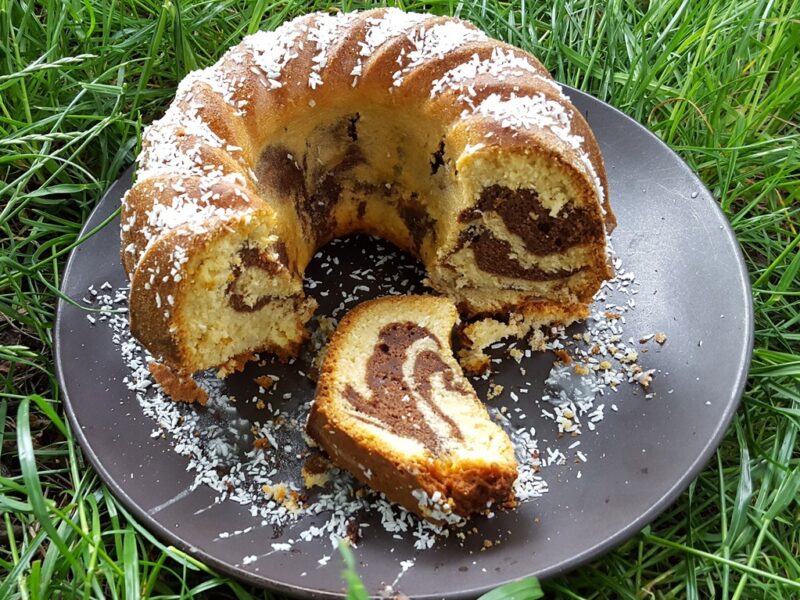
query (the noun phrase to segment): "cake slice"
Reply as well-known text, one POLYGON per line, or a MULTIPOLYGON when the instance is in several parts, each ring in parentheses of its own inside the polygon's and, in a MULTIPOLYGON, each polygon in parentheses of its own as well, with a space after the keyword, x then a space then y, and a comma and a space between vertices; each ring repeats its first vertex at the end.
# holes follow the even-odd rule
POLYGON ((335 465, 351 472, 356 478, 405 508, 435 523, 457 523, 469 515, 514 504, 513 485, 518 473, 512 443, 504 431, 493 422, 453 356, 449 338, 458 320, 458 311, 450 299, 431 296, 383 297, 361 304, 344 317, 331 339, 321 370, 316 397, 307 426, 308 435, 320 445, 335 465))

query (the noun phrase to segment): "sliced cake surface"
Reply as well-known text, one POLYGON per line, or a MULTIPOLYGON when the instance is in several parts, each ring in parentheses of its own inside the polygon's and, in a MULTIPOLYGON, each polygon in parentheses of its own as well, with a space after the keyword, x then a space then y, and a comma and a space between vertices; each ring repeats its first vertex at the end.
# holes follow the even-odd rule
POLYGON ((458 320, 458 311, 450 299, 432 296, 384 297, 361 304, 345 316, 332 337, 324 360, 307 431, 336 465, 353 473, 358 479, 409 510, 433 521, 455 523, 474 513, 513 504, 513 485, 518 473, 511 439, 491 418, 453 356, 449 338, 458 320))

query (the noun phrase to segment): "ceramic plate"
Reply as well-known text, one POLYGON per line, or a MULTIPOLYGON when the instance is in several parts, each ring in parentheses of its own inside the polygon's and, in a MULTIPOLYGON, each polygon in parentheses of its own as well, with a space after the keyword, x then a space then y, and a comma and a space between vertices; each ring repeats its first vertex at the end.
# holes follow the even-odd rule
MULTIPOLYGON (((608 288, 606 299, 594 308, 601 313, 623 304, 624 319, 617 319, 622 343, 637 350, 642 369, 655 369, 650 387, 625 382, 596 399, 590 413, 581 416, 582 434, 559 436, 553 406, 542 400, 544 382, 556 358, 552 352, 534 353, 519 364, 501 347, 490 380, 477 380, 476 387, 484 399, 488 385, 501 384, 505 391, 487 403, 504 411, 512 428, 535 428, 546 493, 512 511, 473 520, 468 535, 436 540, 431 549, 419 550, 411 532, 397 537, 385 530, 376 514, 360 514, 361 539, 355 552, 365 584, 374 595, 390 585, 415 598, 466 598, 522 576, 550 577, 601 555, 641 529, 677 498, 713 455, 734 413, 743 390, 752 346, 752 309, 747 275, 737 242, 716 201, 686 164, 645 128, 613 108, 578 91, 568 91, 577 107, 585 114, 601 146, 608 172, 612 205, 620 222, 611 239, 623 276, 608 288), (666 343, 638 342, 657 332, 666 334, 666 343)), ((197 485, 187 457, 175 451, 173 436, 162 433, 130 388, 131 371, 123 353, 132 351, 100 315, 61 301, 56 328, 57 365, 66 410, 88 459, 121 502, 158 537, 183 549, 220 571, 282 593, 328 598, 342 596, 341 560, 325 534, 304 542, 300 533, 327 522, 329 515, 303 516, 294 524, 274 528, 248 506, 229 499, 217 502, 221 494, 205 484, 197 485)), ((422 272, 415 260, 379 241, 361 235, 326 246, 306 271, 308 292, 320 302, 319 315, 338 315, 358 302, 377 295, 422 291, 422 272)), ((313 398, 314 386, 301 362, 282 366, 269 361, 228 379, 219 393, 238 398, 227 411, 180 407, 193 413, 200 427, 226 428, 233 422, 245 433, 254 422, 269 422, 270 412, 251 401, 257 395, 292 418, 313 398), (252 378, 265 373, 280 375, 274 390, 260 394, 252 378)), ((74 250, 64 277, 63 292, 82 306, 96 308, 101 297, 116 295, 127 282, 119 260, 119 223, 117 218, 74 250)), ((271 450, 279 475, 296 480, 305 445, 298 433, 287 432, 271 450)), ((130 182, 130 171, 111 187, 84 227, 87 232, 113 214, 130 182)), ((591 322, 568 329, 567 340, 598 324, 591 322)))

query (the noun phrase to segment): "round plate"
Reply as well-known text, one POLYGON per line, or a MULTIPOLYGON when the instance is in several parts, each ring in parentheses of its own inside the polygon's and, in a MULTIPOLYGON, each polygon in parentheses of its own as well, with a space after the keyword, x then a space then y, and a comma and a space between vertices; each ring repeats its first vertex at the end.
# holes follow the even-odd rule
MULTIPOLYGON (((355 551, 361 576, 370 592, 376 594, 402 574, 401 561, 415 559, 414 567, 395 586, 414 598, 466 598, 522 576, 550 577, 596 557, 640 530, 672 502, 706 464, 723 437, 743 391, 752 348, 752 304, 747 274, 735 237, 713 197, 682 160, 642 126, 611 107, 578 91, 569 91, 574 103, 586 116, 600 144, 606 164, 613 207, 620 222, 612 237, 615 251, 639 286, 635 308, 626 314, 625 335, 647 350, 640 363, 656 370, 649 400, 638 385, 625 383, 607 401, 617 406, 593 432, 584 431, 579 440, 588 463, 547 467, 543 472, 550 491, 516 510, 474 520, 478 533, 461 542, 452 536, 426 551, 414 551, 412 539, 396 540, 379 526, 369 527, 355 551), (667 334, 666 344, 639 344, 639 337, 661 331, 667 334), (481 552, 484 539, 502 541, 481 552)), ((341 561, 326 538, 295 544, 290 552, 268 552, 271 544, 292 537, 292 527, 282 532, 260 527, 245 507, 230 501, 212 505, 215 492, 203 485, 188 493, 193 480, 185 458, 172 450, 169 440, 150 437, 154 427, 122 380, 129 372, 107 326, 92 325, 83 310, 61 300, 56 327, 56 364, 67 412, 85 453, 104 481, 130 511, 160 538, 185 550, 215 568, 276 591, 319 597, 342 596, 341 561), (223 538, 220 533, 246 530, 250 532, 223 538), (334 555, 325 566, 317 561, 328 553, 334 555)), ((413 259, 385 248, 392 259, 376 265, 377 241, 362 237, 329 246, 305 274, 337 291, 324 298, 310 290, 320 302, 319 314, 331 314, 346 290, 362 300, 381 293, 411 291, 421 274, 413 259), (373 267, 378 282, 408 268, 407 285, 391 290, 376 284, 368 291, 346 275, 330 282, 328 262, 334 255, 354 268, 373 267)), ((519 402, 511 403, 507 392, 489 403, 524 409, 529 419, 518 425, 535 425, 540 445, 566 450, 574 441, 568 436, 558 440, 555 423, 540 416, 543 381, 555 358, 550 351, 532 355, 525 378, 509 357, 497 365, 493 380, 518 393, 519 402), (519 391, 523 380, 532 382, 527 394, 519 391)), ((118 218, 74 250, 64 276, 63 293, 80 303, 90 285, 124 286, 127 282, 119 261, 118 218)), ((108 192, 83 228, 88 232, 115 211, 131 179, 128 171, 108 192)), ((313 384, 287 365, 282 369, 282 390, 294 391, 288 406, 313 398, 313 384)), ((225 381, 230 392, 252 393, 253 364, 250 371, 225 381)), ((247 406, 236 405, 241 417, 251 418, 247 406)), ((486 382, 475 386, 485 399, 486 382)))

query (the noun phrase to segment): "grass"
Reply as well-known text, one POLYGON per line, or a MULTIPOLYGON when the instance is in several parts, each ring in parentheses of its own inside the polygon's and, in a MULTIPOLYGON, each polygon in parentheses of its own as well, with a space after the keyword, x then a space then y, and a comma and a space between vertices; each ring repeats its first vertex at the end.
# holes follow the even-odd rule
MULTIPOLYGON (((786 0, 691 1, 593 0, 447 2, 435 0, 403 6, 466 17, 494 36, 535 52, 560 81, 593 93, 642 122, 679 153, 710 188, 730 220, 747 258, 756 308, 756 344, 749 382, 741 409, 713 460, 674 504, 649 527, 607 556, 570 574, 542 583, 549 598, 800 598, 800 456, 797 437, 800 418, 800 218, 800 3, 786 0)), ((189 598, 200 593, 238 599, 269 596, 216 573, 176 549, 164 546, 130 517, 87 465, 62 413, 52 360, 52 324, 57 291, 68 252, 79 242, 78 230, 105 189, 134 158, 141 127, 165 109, 179 80, 190 70, 210 63, 242 36, 325 4, 266 0, 27 0, 0 0, 0 419, 0 598, 189 598)), ((359 8, 362 4, 342 2, 341 9, 359 8)))

